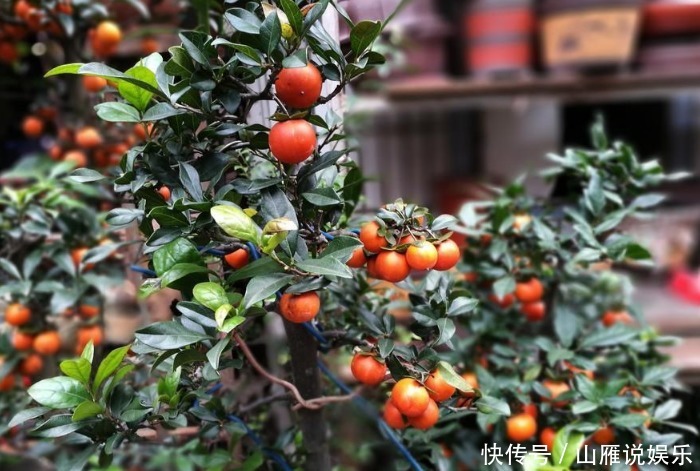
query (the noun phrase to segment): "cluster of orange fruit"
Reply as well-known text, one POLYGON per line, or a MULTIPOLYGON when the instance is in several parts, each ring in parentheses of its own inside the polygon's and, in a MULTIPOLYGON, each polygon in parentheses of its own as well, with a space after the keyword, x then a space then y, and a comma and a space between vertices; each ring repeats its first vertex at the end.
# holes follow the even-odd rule
MULTIPOLYGON (((135 144, 146 139, 152 129, 152 125, 135 124, 131 129, 121 125, 108 124, 104 132, 92 126, 85 126, 75 129, 59 126, 55 123, 57 115, 53 107, 44 107, 38 109, 35 113, 25 117, 21 125, 22 131, 28 138, 37 139, 49 134, 50 130, 57 129, 54 142, 48 149, 48 154, 52 160, 71 162, 77 167, 84 167, 90 165, 101 168, 117 165, 125 152, 135 144)), ((86 85, 105 80, 98 77, 86 77, 86 85)))
MULTIPOLYGON (((450 385, 441 374, 439 369, 434 369, 422 384, 414 378, 402 378, 393 387, 384 409, 384 419, 390 427, 397 429, 403 429, 409 426, 422 430, 426 430, 434 426, 439 418, 439 410, 438 403, 448 400, 455 394, 456 388, 450 385)), ((354 355, 350 366, 353 375, 358 382, 370 386, 377 386, 385 381, 388 371, 386 364, 373 355, 365 352, 359 352, 354 355)), ((466 373, 462 376, 473 388, 478 387, 474 374, 466 373)), ((474 392, 462 393, 462 399, 474 397, 474 392)))
POLYGON ((500 298, 493 292, 488 299, 503 309, 509 309, 517 300, 519 303, 519 309, 529 321, 534 322, 540 321, 546 316, 546 304, 543 300, 545 292, 544 286, 540 280, 536 277, 532 277, 527 280, 517 282, 514 292, 506 294, 500 298))
MULTIPOLYGON (((0 380, 0 391, 8 391, 16 385, 16 374, 22 375, 25 387, 31 384, 31 377, 38 375, 44 369, 44 361, 43 357, 55 355, 61 350, 62 346, 61 338, 57 330, 45 330, 38 332, 29 330, 32 319, 32 312, 30 308, 20 303, 11 303, 5 310, 4 319, 7 324, 15 328, 11 341, 13 348, 18 352, 23 352, 25 355, 12 372, 0 380)), ((77 332, 77 341, 76 352, 80 353, 90 340, 97 346, 102 342, 103 336, 101 327, 94 325, 87 325, 79 328, 77 332)), ((81 305, 78 310, 79 315, 84 319, 90 319, 96 317, 99 313, 99 307, 88 305, 81 305)))
POLYGON ((355 250, 346 264, 353 268, 360 268, 366 266, 370 277, 396 283, 406 279, 410 274, 412 270, 421 271, 432 270, 445 271, 454 268, 461 258, 461 252, 458 246, 453 240, 449 239, 434 243, 420 236, 415 236, 411 233, 401 235, 395 245, 391 246, 385 235, 381 235, 382 227, 377 221, 370 221, 361 227, 359 238, 363 245, 355 250))

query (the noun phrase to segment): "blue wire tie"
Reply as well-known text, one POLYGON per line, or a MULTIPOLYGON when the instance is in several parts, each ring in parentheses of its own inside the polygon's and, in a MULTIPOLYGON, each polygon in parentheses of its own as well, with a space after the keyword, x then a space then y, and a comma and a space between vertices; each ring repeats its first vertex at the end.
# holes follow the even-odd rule
POLYGON ((332 235, 326 232, 322 231, 321 232, 321 233, 326 239, 330 241, 334 240, 335 236, 332 235))
POLYGON ((247 246, 250 250, 251 255, 254 261, 259 259, 260 255, 257 249, 254 244, 253 245, 251 241, 246 243, 247 246))
POLYGON ((157 273, 155 271, 148 269, 142 267, 137 265, 131 265, 130 268, 133 271, 141 274, 148 278, 155 278, 157 277, 157 273))

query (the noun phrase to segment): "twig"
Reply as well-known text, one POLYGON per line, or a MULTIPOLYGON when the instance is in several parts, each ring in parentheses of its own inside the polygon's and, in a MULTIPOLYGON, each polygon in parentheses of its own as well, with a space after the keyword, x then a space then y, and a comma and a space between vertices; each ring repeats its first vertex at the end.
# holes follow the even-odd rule
POLYGON ((331 396, 312 399, 307 401, 301 395, 296 386, 289 382, 275 376, 264 369, 257 361, 247 345, 238 332, 234 332, 233 338, 237 343, 245 356, 255 370, 260 374, 271 382, 279 385, 290 391, 298 403, 294 409, 303 408, 315 410, 321 408, 327 403, 347 401, 354 397, 354 394, 343 396, 331 396))
POLYGON ((328 95, 324 97, 321 97, 317 102, 317 104, 323 104, 327 103, 332 100, 336 96, 343 91, 346 85, 346 81, 341 81, 335 89, 328 95))
POLYGON ((285 400, 289 397, 287 393, 279 393, 261 398, 246 405, 241 407, 238 409, 241 414, 247 413, 263 405, 273 402, 285 400))

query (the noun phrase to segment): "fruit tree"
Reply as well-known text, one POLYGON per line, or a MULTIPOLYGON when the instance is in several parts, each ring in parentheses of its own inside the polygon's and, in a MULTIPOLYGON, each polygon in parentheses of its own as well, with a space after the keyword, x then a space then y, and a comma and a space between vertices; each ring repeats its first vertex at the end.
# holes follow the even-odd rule
MULTIPOLYGON (((600 334, 596 326, 576 323, 576 330, 554 328, 559 337, 513 337, 513 326, 531 328, 507 306, 543 302, 535 317, 551 318, 553 292, 574 305, 567 278, 554 288, 554 274, 586 278, 593 275, 586 265, 606 256, 619 260, 644 252, 626 238, 609 251, 594 234, 589 239, 535 216, 531 203, 513 186, 486 213, 489 227, 465 221, 466 231, 491 240, 483 250, 472 241, 465 260, 480 271, 471 290, 450 271, 461 261, 460 247, 450 238, 459 221, 398 199, 365 218, 353 215, 360 199, 363 178, 346 145, 342 116, 318 111, 350 82, 384 60, 372 47, 385 24, 371 21, 349 22, 350 42, 345 51, 324 28, 321 18, 336 2, 275 2, 236 2, 221 16, 205 14, 198 30, 180 33, 182 45, 170 48, 168 58, 152 53, 125 73, 98 63, 61 65, 47 75, 70 74, 98 76, 117 84, 120 98, 97 105, 98 116, 109 122, 149 123, 147 141, 124 152, 114 187, 130 205, 112 210, 107 220, 114 225, 137 224, 145 239, 142 270, 148 277, 140 290, 144 296, 167 287, 180 292, 173 302, 173 320, 150 325, 136 333, 136 343, 113 351, 99 361, 89 345, 63 376, 47 379, 31 387, 28 394, 41 406, 18 415, 12 423, 35 420, 37 433, 54 437, 76 434, 89 438, 79 462, 98 452, 102 465, 110 461, 120 447, 195 425, 192 450, 199 466, 209 469, 299 466, 314 471, 330 470, 332 464, 325 412, 353 400, 407 460, 396 467, 431 468, 436 461, 472 459, 460 424, 475 418, 485 432, 508 433, 513 441, 531 440, 539 428, 538 419, 520 412, 521 405, 561 410, 551 417, 557 442, 580 442, 579 433, 614 423, 609 405, 599 405, 597 384, 573 372, 591 366, 575 347, 597 351, 621 340, 642 342, 645 366, 659 359, 649 335, 620 324, 600 334), (286 335, 283 367, 261 355, 261 347, 281 321, 286 335), (572 429, 562 425, 579 390, 589 392, 588 419, 572 429), (250 110, 261 100, 275 102, 271 125, 254 121, 250 110), (329 365, 343 356, 359 387, 349 389, 329 365), (289 433, 279 427, 277 401, 287 403, 282 414, 296 423, 289 433), (458 451, 452 459, 441 453, 440 442, 458 451), (552 250, 559 259, 527 255, 552 250), (409 310, 399 317, 396 307, 408 300, 409 310), (156 377, 150 383, 140 375, 145 367, 156 377), (329 93, 322 94, 324 81, 336 82, 329 93), (597 255, 568 257, 575 250, 597 255)), ((600 171, 595 188, 595 214, 587 214, 585 206, 568 211, 597 228, 607 238, 624 217, 640 207, 606 181, 613 176, 600 171), (618 208, 624 213, 604 224, 618 208)), ((639 172, 640 194, 660 171, 614 153, 639 172)), ((629 376, 623 386, 636 387, 654 402, 663 396, 656 382, 645 390, 629 376)), ((618 360, 626 365, 642 357, 622 349, 618 360)), ((573 176, 587 183, 593 163, 573 176)), ((650 405, 626 402, 613 410, 650 405)), ((643 417, 628 408, 627 421, 643 417)), ((565 324, 582 313, 568 312, 565 324)))

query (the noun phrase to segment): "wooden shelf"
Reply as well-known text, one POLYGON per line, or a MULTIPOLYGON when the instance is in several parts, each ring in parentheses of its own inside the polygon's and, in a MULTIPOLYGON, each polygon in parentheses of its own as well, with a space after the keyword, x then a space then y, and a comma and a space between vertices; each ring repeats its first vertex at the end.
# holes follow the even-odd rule
POLYGON ((409 79, 391 84, 387 88, 386 93, 390 102, 400 104, 430 101, 458 100, 468 100, 477 101, 486 99, 543 98, 570 100, 583 100, 608 97, 612 99, 619 99, 637 96, 644 97, 677 93, 681 91, 700 91, 700 68, 696 67, 686 70, 674 71, 640 72, 620 73, 612 75, 585 76, 531 77, 518 79, 498 80, 457 79, 441 77, 434 77, 418 79, 409 79))

